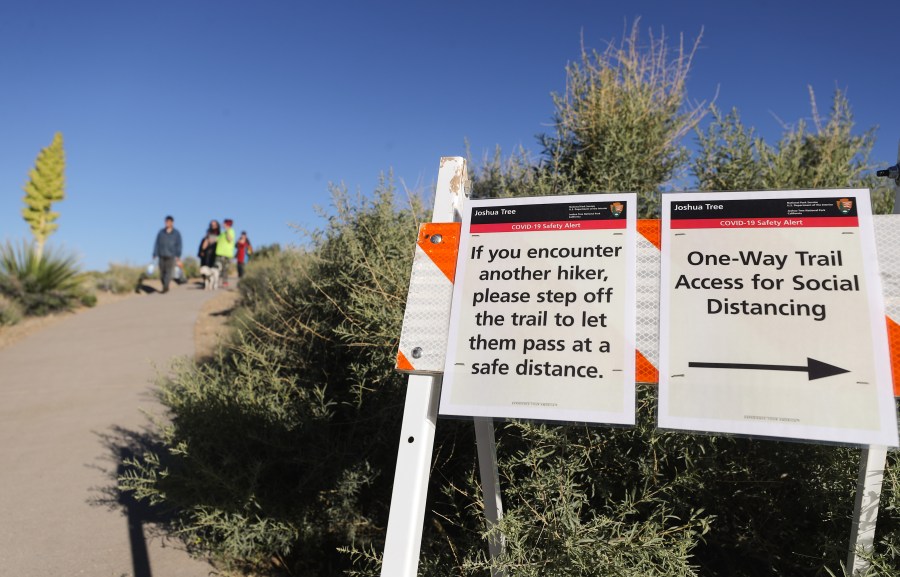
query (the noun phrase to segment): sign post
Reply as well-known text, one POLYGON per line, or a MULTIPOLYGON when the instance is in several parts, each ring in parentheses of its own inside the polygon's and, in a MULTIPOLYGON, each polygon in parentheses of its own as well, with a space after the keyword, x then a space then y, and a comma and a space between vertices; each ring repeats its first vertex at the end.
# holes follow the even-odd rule
MULTIPOLYGON (((414 375, 408 379, 401 431, 381 573, 385 577, 416 577, 421 544, 428 484, 437 418, 441 379, 439 375, 414 375)), ((453 222, 464 199, 467 176, 465 160, 458 157, 443 157, 441 160, 433 212, 433 222, 453 222)))
MULTIPOLYGON (((475 417, 474 421, 479 468, 485 512, 486 524, 489 530, 495 528, 502 519, 503 511, 499 480, 493 419, 484 417, 475 417)), ((490 557, 495 560, 501 555, 505 547, 505 537, 497 532, 491 534, 488 544, 490 557)), ((505 573, 499 570, 491 569, 491 577, 504 577, 505 573)))
POLYGON ((877 517, 887 453, 886 446, 870 446, 862 449, 860 468, 854 507, 854 514, 850 540, 850 545, 847 564, 847 572, 850 577, 862 577, 871 566, 865 556, 873 551, 877 517))

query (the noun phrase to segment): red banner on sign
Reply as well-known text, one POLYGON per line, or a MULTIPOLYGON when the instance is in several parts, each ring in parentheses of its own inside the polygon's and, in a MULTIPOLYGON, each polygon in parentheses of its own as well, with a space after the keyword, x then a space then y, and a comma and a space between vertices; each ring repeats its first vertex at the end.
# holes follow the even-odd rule
POLYGON ((497 223, 483 224, 471 224, 470 232, 475 234, 482 233, 530 232, 543 231, 589 230, 610 229, 626 229, 626 220, 586 220, 584 221, 558 221, 536 222, 497 223))
POLYGON ((671 219, 671 229, 744 228, 801 228, 858 227, 858 217, 808 217, 786 218, 726 218, 704 219, 671 219))

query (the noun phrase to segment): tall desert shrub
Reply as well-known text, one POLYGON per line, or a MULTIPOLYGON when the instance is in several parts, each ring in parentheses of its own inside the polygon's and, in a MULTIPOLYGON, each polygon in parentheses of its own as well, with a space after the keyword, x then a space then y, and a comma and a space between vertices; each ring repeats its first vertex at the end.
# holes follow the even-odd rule
POLYGON ((708 109, 704 104, 690 101, 687 95, 687 80, 699 41, 686 47, 682 38, 673 50, 666 35, 656 37, 651 33, 646 41, 641 38, 637 20, 620 44, 610 43, 604 51, 583 51, 580 60, 566 66, 566 90, 560 94, 553 94, 553 131, 537 136, 543 151, 537 163, 522 149, 504 160, 499 150, 491 157, 486 157, 475 174, 473 190, 476 197, 564 194, 579 192, 638 192, 641 217, 657 216, 661 188, 683 173, 688 166, 689 152, 682 140, 704 117, 708 109))
POLYGON ((875 141, 873 128, 856 134, 851 106, 844 92, 836 90, 829 114, 824 119, 819 112, 814 93, 810 90, 812 128, 804 119, 786 127, 781 137, 773 146, 755 134, 753 128, 744 125, 736 108, 725 114, 713 109, 713 121, 703 130, 698 132, 698 150, 692 161, 691 169, 698 190, 714 191, 866 187, 872 190, 873 211, 880 214, 890 213, 893 207, 893 194, 886 182, 875 177, 868 159, 875 141))

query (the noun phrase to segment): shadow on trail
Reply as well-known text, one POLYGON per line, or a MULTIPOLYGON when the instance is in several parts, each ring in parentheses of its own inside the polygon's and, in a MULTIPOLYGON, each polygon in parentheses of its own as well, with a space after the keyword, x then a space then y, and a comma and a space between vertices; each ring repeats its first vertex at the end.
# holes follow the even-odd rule
MULTIPOLYGON (((109 433, 96 433, 107 451, 104 457, 105 465, 89 465, 103 471, 109 479, 108 485, 92 488, 94 497, 88 500, 90 505, 107 508, 112 511, 121 511, 127 520, 127 529, 132 559, 133 577, 153 577, 147 543, 149 538, 159 538, 171 543, 166 536, 172 520, 171 512, 160 506, 155 506, 146 501, 136 499, 132 492, 127 492, 120 489, 118 479, 127 474, 131 467, 129 463, 147 453, 154 453, 163 457, 167 452, 156 435, 148 430, 134 431, 115 426, 109 433)), ((188 549, 184 543, 174 543, 177 548, 188 549)))
MULTIPOLYGON (((160 288, 146 284, 151 278, 142 273, 135 286, 134 292, 138 294, 149 294, 160 293, 162 292, 160 288)), ((203 289, 204 285, 202 281, 176 280, 173 279, 173 283, 180 286, 190 284, 192 288, 203 289)), ((153 279, 154 284, 160 281, 153 279)))
POLYGON ((233 305, 232 307, 217 311, 211 312, 209 316, 222 317, 230 317, 237 307, 233 305))

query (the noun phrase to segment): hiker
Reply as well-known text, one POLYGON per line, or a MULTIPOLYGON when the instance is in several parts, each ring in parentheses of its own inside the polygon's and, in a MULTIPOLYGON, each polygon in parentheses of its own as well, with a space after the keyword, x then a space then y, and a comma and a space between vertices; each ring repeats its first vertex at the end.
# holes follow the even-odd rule
POLYGON ((232 258, 234 257, 235 249, 235 233, 232 227, 233 223, 233 219, 224 219, 224 229, 218 238, 216 246, 216 263, 221 269, 221 273, 222 286, 228 287, 228 267, 232 258))
POLYGON ((167 293, 169 289, 169 284, 172 279, 173 274, 173 270, 175 266, 181 267, 182 241, 181 236, 178 230, 174 228, 174 218, 170 215, 165 217, 165 227, 161 229, 157 235, 153 253, 153 258, 159 258, 159 264, 160 276, 162 284, 162 293, 167 293))
POLYGON ((245 262, 249 260, 249 258, 252 253, 252 246, 247 236, 246 231, 242 231, 236 245, 237 252, 236 255, 238 275, 239 279, 243 277, 244 273, 245 262))
POLYGON ((204 266, 211 267, 215 266, 216 254, 216 246, 218 238, 221 232, 220 226, 218 220, 211 220, 205 235, 201 241, 198 251, 198 258, 200 262, 200 266, 204 266))

